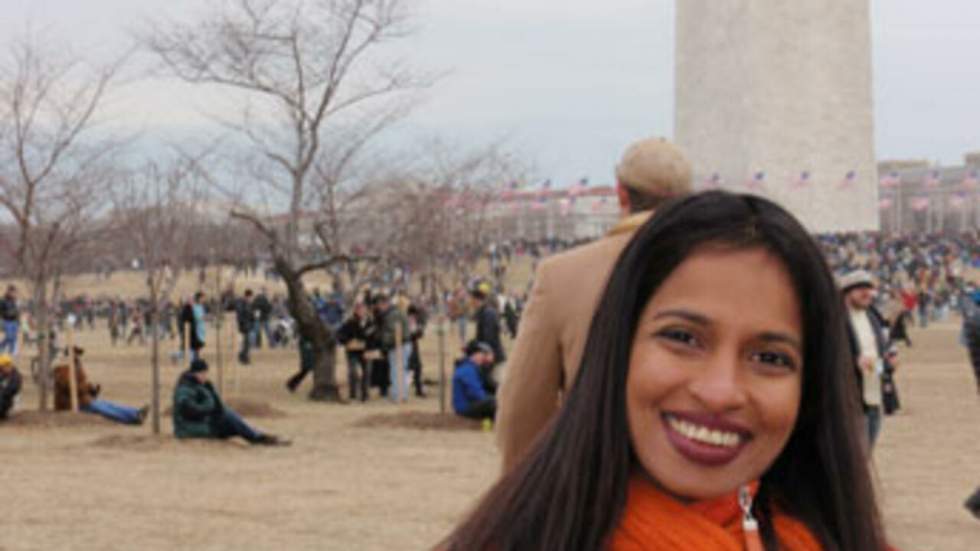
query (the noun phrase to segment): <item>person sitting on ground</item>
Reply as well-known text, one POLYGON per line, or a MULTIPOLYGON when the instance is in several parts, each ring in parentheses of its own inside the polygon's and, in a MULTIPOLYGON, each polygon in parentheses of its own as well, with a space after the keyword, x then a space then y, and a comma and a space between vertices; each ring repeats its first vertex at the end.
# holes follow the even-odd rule
POLYGON ((215 389, 208 379, 208 365, 205 360, 198 358, 192 361, 189 369, 180 375, 173 396, 173 418, 174 434, 178 439, 191 438, 224 439, 239 436, 252 444, 261 445, 289 445, 290 441, 258 431, 245 422, 240 415, 225 405, 215 389))
POLYGON ((453 376, 453 391, 452 398, 454 411, 461 416, 472 419, 494 419, 497 410, 496 400, 486 382, 486 369, 493 366, 494 354, 491 346, 480 341, 472 340, 464 350, 465 357, 457 362, 453 376))
MULTIPOLYGON (((90 383, 81 362, 85 350, 79 347, 74 347, 75 385, 78 406, 80 410, 88 413, 100 415, 112 421, 124 424, 141 425, 145 420, 149 410, 149 405, 137 408, 116 403, 98 398, 101 391, 101 385, 90 383)), ((54 383, 54 399, 56 411, 68 411, 72 410, 69 365, 58 365, 53 369, 54 383)))
POLYGON ((22 379, 20 374, 14 365, 12 357, 8 354, 0 354, 0 420, 6 419, 14 404, 16 396, 20 392, 22 385, 22 379))

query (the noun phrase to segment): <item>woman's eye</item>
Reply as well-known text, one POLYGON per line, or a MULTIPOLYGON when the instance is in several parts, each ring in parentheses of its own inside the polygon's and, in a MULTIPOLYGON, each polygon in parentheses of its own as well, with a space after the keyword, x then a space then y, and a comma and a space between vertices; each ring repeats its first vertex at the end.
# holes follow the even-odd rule
POLYGON ((658 335, 669 340, 684 344, 690 346, 696 346, 699 344, 697 338, 691 333, 687 331, 678 329, 666 329, 657 334, 658 335))
POLYGON ((795 363, 791 357, 785 354, 770 351, 755 353, 754 358, 757 362, 784 368, 795 369, 795 363))

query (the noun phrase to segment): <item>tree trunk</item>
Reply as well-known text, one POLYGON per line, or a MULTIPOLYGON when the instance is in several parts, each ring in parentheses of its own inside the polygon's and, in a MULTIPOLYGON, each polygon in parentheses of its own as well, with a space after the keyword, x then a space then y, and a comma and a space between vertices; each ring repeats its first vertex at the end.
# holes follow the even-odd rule
POLYGON ((159 350, 159 304, 158 291, 151 286, 150 296, 151 320, 151 326, 150 330, 152 347, 151 358, 151 389, 152 395, 151 400, 152 414, 153 418, 152 423, 153 434, 158 435, 160 434, 161 417, 160 412, 160 373, 159 350))
POLYGON ((344 402, 336 378, 336 342, 333 334, 321 321, 311 302, 303 284, 301 275, 297 273, 283 256, 277 254, 274 259, 276 269, 287 286, 289 311, 296 323, 299 334, 311 344, 314 365, 313 376, 313 387, 309 395, 310 399, 315 401, 344 402))
POLYGON ((51 365, 52 359, 49 354, 50 326, 46 293, 48 284, 46 280, 35 281, 34 296, 34 323, 37 334, 38 360, 39 410, 45 412, 48 408, 48 396, 52 379, 51 374, 51 365))

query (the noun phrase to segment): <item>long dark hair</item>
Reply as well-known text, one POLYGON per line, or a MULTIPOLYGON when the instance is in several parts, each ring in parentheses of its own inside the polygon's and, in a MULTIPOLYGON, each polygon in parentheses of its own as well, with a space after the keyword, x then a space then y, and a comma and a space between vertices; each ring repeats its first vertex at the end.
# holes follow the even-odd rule
POLYGON ((769 514, 773 505, 807 525, 827 550, 874 551, 886 548, 865 454, 858 431, 860 412, 855 380, 848 355, 843 308, 832 277, 820 250, 797 220, 778 205, 759 197, 714 191, 681 198, 663 207, 639 230, 618 259, 592 321, 579 373, 564 405, 521 462, 492 487, 471 515, 444 542, 453 551, 492 550, 594 550, 602 548, 619 520, 625 505, 628 480, 635 461, 627 425, 625 391, 631 344, 641 311, 664 280, 697 248, 710 243, 739 248, 763 247, 779 258, 788 270, 800 303, 804 334, 803 390, 798 419, 786 447, 763 476, 756 504, 767 549, 779 548, 769 514))

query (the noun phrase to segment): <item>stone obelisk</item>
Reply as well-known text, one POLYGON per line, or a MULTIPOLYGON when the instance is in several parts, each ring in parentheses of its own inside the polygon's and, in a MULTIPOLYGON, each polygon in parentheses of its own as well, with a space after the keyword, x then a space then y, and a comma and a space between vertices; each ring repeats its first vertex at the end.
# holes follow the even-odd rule
POLYGON ((873 119, 870 11, 870 0, 681 0, 677 2, 676 51, 675 140, 690 154, 699 183, 735 190, 749 190, 776 200, 797 215, 812 232, 878 229, 879 225, 873 119))

